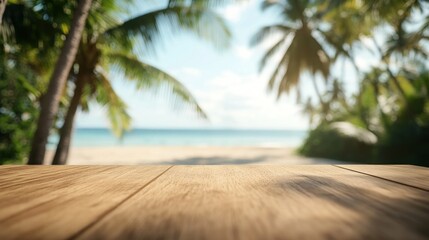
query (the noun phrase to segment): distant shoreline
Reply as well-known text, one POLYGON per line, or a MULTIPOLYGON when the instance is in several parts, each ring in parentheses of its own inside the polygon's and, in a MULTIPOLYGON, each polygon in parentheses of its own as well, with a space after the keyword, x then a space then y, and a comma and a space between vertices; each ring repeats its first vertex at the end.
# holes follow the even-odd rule
MULTIPOLYGON (((318 159, 308 158, 295 154, 295 148, 288 147, 278 148, 263 147, 211 146, 200 147, 192 146, 146 146, 140 147, 125 146, 121 147, 88 147, 72 148, 70 152, 69 164, 74 165, 166 165, 217 165, 240 164, 335 164, 341 162, 325 159, 318 159)), ((47 160, 52 158, 54 152, 49 150, 46 157, 47 160)))
MULTIPOLYGON (((91 147, 95 146, 106 147, 139 146, 243 146, 266 147, 295 147, 299 146, 306 136, 308 132, 297 130, 248 130, 236 129, 232 130, 208 129, 135 129, 125 133, 122 138, 117 138, 111 133, 109 129, 101 128, 96 128, 92 129, 88 128, 83 129, 79 128, 74 131, 72 142, 72 146, 77 147, 91 147)), ((52 135, 49 140, 49 149, 54 149, 58 139, 58 135, 52 135)))
MULTIPOLYGON (((296 131, 297 132, 307 131, 309 130, 305 128, 301 129, 286 129, 280 128, 282 129, 264 128, 161 128, 139 127, 135 127, 131 129, 130 130, 130 131, 139 130, 145 130, 152 131, 150 130, 159 131, 169 131, 173 130, 174 132, 175 130, 182 131, 180 130, 187 131, 288 131, 292 132, 296 131)), ((75 130, 107 130, 111 131, 109 127, 77 127, 79 128, 75 128, 75 130)))

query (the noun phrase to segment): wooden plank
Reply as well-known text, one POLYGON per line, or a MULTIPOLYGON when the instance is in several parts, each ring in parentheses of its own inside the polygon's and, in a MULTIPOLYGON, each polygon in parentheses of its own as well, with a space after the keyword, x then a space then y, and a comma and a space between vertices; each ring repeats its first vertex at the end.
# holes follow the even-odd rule
POLYGON ((429 168, 420 167, 416 166, 408 165, 337 165, 340 167, 352 170, 386 179, 404 184, 429 191, 429 168))
POLYGON ((74 166, 28 166, 10 172, 5 176, 0 176, 0 205, 2 208, 0 212, 0 221, 38 205, 46 203, 51 201, 59 196, 64 195, 64 191, 68 191, 65 187, 80 185, 85 185, 98 179, 97 174, 114 167, 102 167, 74 166))
POLYGON ((427 239, 429 235, 429 193, 424 191, 332 166, 318 166, 176 166, 160 177, 155 182, 132 197, 104 218, 82 230, 76 237, 80 239, 368 239, 427 239))
POLYGON ((90 167, 80 166, 64 166, 60 167, 46 166, 42 167, 30 167, 23 171, 16 171, 18 185, 14 185, 15 178, 11 177, 8 181, 12 187, 0 188, 0 239, 66 239, 102 216, 168 169, 168 166, 149 166, 145 167, 127 166, 94 166, 90 167), (28 180, 26 185, 23 176, 27 176, 28 180), (40 176, 40 181, 37 181, 38 172, 40 176), (65 172, 64 176, 60 175, 65 172))
POLYGON ((26 165, 16 165, 10 164, 12 165, 0 165, 0 171, 2 171, 4 169, 9 169, 23 167, 28 166, 26 165))
POLYGON ((15 168, 6 168, 6 169, 2 166, 0 170, 2 170, 0 177, 0 190, 15 187, 22 185, 27 185, 33 182, 37 182, 46 181, 51 182, 52 178, 59 177, 64 177, 68 175, 78 174, 87 170, 91 168, 87 166, 66 166, 68 167, 60 166, 18 166, 15 168))
POLYGON ((0 177, 4 176, 3 175, 3 174, 7 174, 8 173, 12 170, 21 169, 19 168, 24 168, 28 165, 0 165, 0 177))

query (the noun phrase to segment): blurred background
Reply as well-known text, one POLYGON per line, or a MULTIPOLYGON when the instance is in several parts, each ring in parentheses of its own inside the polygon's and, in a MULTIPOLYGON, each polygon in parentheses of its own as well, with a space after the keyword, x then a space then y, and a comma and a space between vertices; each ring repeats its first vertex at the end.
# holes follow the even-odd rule
POLYGON ((0 88, 0 164, 301 164, 352 163, 399 163, 429 166, 429 70, 428 66, 429 18, 429 2, 425 0, 327 0, 144 0, 83 0, 77 1, 55 0, 10 0, 0 2, 1 23, 0 88))

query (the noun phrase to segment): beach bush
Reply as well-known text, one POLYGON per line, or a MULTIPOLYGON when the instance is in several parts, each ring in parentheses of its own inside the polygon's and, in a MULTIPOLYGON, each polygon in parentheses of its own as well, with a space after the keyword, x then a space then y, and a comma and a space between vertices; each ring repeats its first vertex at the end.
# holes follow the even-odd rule
POLYGON ((408 98, 407 103, 401 110, 397 118, 393 123, 386 127, 386 131, 377 148, 377 158, 383 163, 403 163, 429 166, 429 101, 423 96, 412 96, 408 98))
POLYGON ((339 122, 333 123, 322 122, 314 129, 310 130, 308 136, 300 148, 299 153, 306 156, 312 157, 329 158, 343 161, 359 163, 400 164, 412 164, 424 166, 429 166, 429 102, 426 96, 411 96, 407 98, 407 103, 401 107, 398 114, 392 119, 387 120, 383 126, 383 130, 377 136, 368 130, 355 126, 350 123, 340 123, 344 125, 338 126, 339 122))
MULTIPOLYGON (((311 130, 308 135, 303 144, 299 149, 299 153, 310 157, 327 158, 351 162, 370 163, 373 161, 373 154, 375 146, 374 140, 363 139, 356 134, 350 134, 335 126, 335 124, 322 124, 315 129, 311 130)), ((349 124, 343 123, 343 125, 349 127, 349 129, 357 128, 349 124)), ((370 134, 371 138, 374 136, 370 134)))

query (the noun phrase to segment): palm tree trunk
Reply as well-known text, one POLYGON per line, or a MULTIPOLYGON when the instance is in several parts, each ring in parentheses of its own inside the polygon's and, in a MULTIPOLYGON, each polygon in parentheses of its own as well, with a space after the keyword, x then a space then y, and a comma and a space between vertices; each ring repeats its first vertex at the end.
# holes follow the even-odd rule
POLYGON ((7 0, 0 0, 0 26, 2 23, 3 14, 4 12, 7 4, 7 0))
POLYGON ((36 131, 33 139, 32 148, 29 157, 28 164, 43 164, 46 148, 46 144, 49 136, 49 132, 59 108, 59 102, 69 73, 76 56, 88 14, 91 6, 92 0, 80 0, 74 14, 70 31, 65 42, 55 66, 52 76, 49 83, 48 89, 41 102, 41 109, 36 131))
POLYGON ((67 162, 72 135, 74 120, 78 107, 79 107, 85 84, 86 84, 85 77, 83 74, 79 74, 77 78, 73 96, 68 109, 66 115, 63 125, 60 130, 60 137, 52 163, 54 165, 65 165, 67 162))

